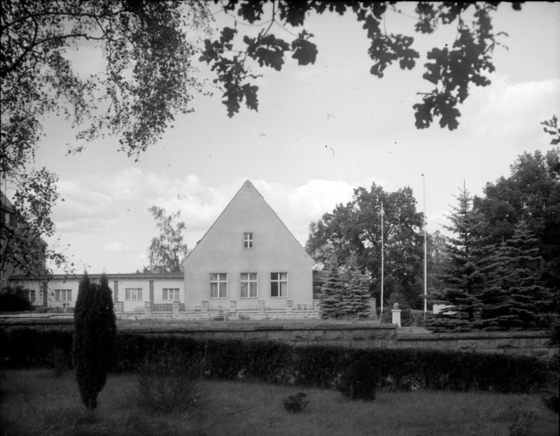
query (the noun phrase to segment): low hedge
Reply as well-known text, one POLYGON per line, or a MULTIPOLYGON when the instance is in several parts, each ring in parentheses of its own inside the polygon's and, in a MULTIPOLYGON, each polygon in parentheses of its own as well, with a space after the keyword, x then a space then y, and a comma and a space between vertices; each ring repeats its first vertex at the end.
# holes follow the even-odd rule
MULTIPOLYGON (((213 340, 203 341, 180 337, 148 336, 120 332, 117 336, 117 348, 113 372, 123 372, 134 371, 155 350, 166 348, 180 354, 186 367, 194 363, 202 363, 205 377, 228 380, 245 379, 274 383, 326 388, 334 387, 342 370, 364 355, 375 370, 380 390, 405 390, 428 389, 465 391, 472 390, 508 393, 520 392, 525 393, 541 389, 546 383, 546 363, 532 357, 421 349, 369 349, 361 350, 329 346, 291 346, 280 342, 228 340, 213 340)), ((50 353, 57 348, 65 352, 71 362, 72 332, 42 332, 35 330, 16 330, 8 334, 0 331, 0 355, 4 367, 19 368, 30 368, 48 365, 50 353)))

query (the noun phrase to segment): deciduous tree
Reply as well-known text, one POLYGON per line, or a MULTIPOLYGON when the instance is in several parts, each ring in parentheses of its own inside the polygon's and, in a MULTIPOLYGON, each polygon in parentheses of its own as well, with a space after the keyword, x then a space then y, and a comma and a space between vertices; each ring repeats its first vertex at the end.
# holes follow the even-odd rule
POLYGON ((420 304, 419 291, 419 281, 422 276, 423 239, 422 234, 423 214, 416 211, 416 201, 410 188, 402 188, 395 192, 388 193, 374 183, 369 191, 362 187, 355 189, 353 199, 345 205, 340 204, 330 213, 324 214, 321 220, 313 227, 315 231, 309 235, 307 246, 321 247, 326 244, 336 253, 337 260, 340 265, 346 264, 352 256, 356 257, 358 268, 368 274, 371 278, 370 288, 375 296, 379 295, 381 272, 381 204, 384 210, 383 231, 385 290, 385 299, 394 290, 400 289, 412 306, 420 304))
MULTIPOLYGON (((258 110, 258 89, 254 81, 257 77, 252 71, 253 66, 268 67, 280 72, 289 55, 300 65, 314 64, 319 55, 318 47, 313 41, 314 35, 305 30, 306 19, 312 14, 336 13, 340 15, 353 15, 362 26, 366 37, 371 41, 368 54, 372 61, 371 74, 379 78, 383 77, 394 62, 403 70, 413 70, 420 55, 414 47, 414 38, 410 35, 391 33, 391 21, 401 13, 399 2, 339 1, 301 1, 295 2, 283 0, 270 2, 266 0, 213 0, 225 13, 246 24, 263 26, 261 31, 253 37, 234 26, 223 28, 218 38, 205 40, 205 48, 200 59, 208 63, 217 76, 215 80, 224 86, 223 101, 230 117, 238 112, 243 101, 249 109, 258 110), (279 31, 281 35, 293 35, 288 42, 272 32, 279 31)), ((500 45, 499 36, 504 33, 494 31, 492 20, 500 2, 419 2, 415 6, 416 17, 411 23, 415 32, 432 35, 441 26, 455 26, 456 38, 451 44, 432 48, 427 54, 428 59, 422 77, 433 86, 431 92, 422 93, 421 101, 413 105, 417 129, 429 128, 435 118, 439 118, 440 126, 453 130, 457 128, 460 115, 457 106, 467 100, 471 86, 486 86, 491 83, 487 75, 495 70, 492 57, 495 46, 500 45)), ((521 10, 521 1, 509 4, 516 11, 521 10)))
MULTIPOLYGON (((5 0, 0 9, 0 76, 1 130, 0 169, 4 183, 14 190, 14 206, 30 228, 33 239, 52 235, 55 228, 49 214, 58 197, 56 190, 56 175, 46 168, 38 169, 33 168, 35 153, 42 137, 45 118, 54 115, 65 117, 78 129, 74 151, 79 151, 87 142, 107 133, 118 135, 122 151, 134 156, 159 140, 164 130, 172 125, 176 114, 193 111, 190 104, 193 93, 201 89, 201 84, 193 77, 191 59, 195 50, 190 31, 198 31, 208 23, 209 13, 205 2, 172 0, 154 2, 146 0, 39 1, 5 0), (96 48, 104 62, 101 70, 81 75, 72 63, 70 53, 81 44, 96 48)), ((1 257, 11 263, 21 263, 15 253, 22 254, 22 247, 7 246, 1 257)), ((66 260, 61 252, 46 250, 46 259, 59 263, 66 260)))
POLYGON ((160 236, 152 238, 148 251, 148 257, 150 264, 145 270, 159 273, 164 272, 177 273, 183 271, 182 261, 189 253, 188 246, 184 240, 183 233, 186 229, 185 223, 177 220, 181 217, 179 211, 174 214, 166 215, 165 210, 156 206, 152 206, 149 210, 156 222, 156 225, 160 232, 160 236))

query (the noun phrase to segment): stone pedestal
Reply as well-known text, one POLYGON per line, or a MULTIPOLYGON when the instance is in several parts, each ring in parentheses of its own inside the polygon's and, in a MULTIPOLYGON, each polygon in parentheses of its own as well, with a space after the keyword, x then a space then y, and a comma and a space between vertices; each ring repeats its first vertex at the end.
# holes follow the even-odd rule
POLYGON ((392 314, 392 322, 393 324, 397 324, 398 327, 401 328, 401 310, 399 309, 393 309, 391 310, 392 314))

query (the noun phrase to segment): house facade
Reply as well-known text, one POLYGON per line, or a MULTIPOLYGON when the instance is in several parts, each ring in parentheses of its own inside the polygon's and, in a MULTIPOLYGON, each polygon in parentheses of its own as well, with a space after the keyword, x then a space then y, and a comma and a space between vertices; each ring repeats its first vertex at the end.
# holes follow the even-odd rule
POLYGON ((185 279, 185 303, 188 308, 201 306, 206 310, 279 310, 289 308, 313 308, 312 269, 314 262, 250 181, 246 181, 222 213, 189 255, 183 262, 185 279))
MULTIPOLYGON (((175 302, 184 303, 184 277, 182 273, 163 273, 159 274, 141 273, 132 273, 128 274, 106 274, 111 288, 114 302, 119 306, 121 312, 144 312, 148 302, 151 310, 165 309, 157 306, 170 305, 175 302)), ((34 306, 66 308, 74 308, 77 299, 81 275, 66 275, 56 274, 47 278, 29 278, 22 276, 12 276, 9 283, 13 286, 20 286, 25 289, 29 290, 30 300, 34 306)), ((89 274, 90 279, 97 281, 101 279, 101 274, 89 274)))

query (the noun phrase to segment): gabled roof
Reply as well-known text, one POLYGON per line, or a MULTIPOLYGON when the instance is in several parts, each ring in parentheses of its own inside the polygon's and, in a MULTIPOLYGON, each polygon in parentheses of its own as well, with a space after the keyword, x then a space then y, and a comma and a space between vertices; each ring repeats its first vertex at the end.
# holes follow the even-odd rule
POLYGON ((254 186, 250 180, 246 180, 236 194, 224 209, 202 238, 191 252, 188 257, 184 259, 183 264, 196 250, 200 244, 220 221, 227 211, 244 193, 248 193, 252 198, 258 198, 261 203, 261 206, 266 208, 271 211, 278 221, 285 229, 293 240, 306 256, 313 262, 313 260, 292 233, 283 222, 280 218, 254 186))

